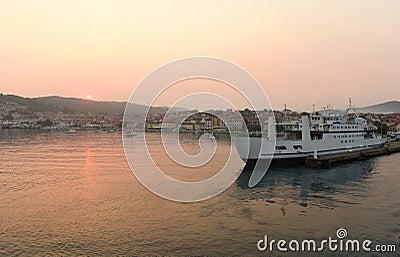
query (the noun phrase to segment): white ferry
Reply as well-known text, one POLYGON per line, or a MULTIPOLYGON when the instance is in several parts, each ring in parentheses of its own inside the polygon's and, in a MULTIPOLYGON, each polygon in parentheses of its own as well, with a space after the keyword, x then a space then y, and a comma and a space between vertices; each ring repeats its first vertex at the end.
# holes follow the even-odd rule
POLYGON ((349 108, 345 112, 331 109, 326 109, 322 111, 313 111, 310 116, 302 116, 301 121, 296 121, 280 123, 276 123, 274 117, 269 117, 267 125, 267 137, 240 137, 236 138, 236 147, 241 158, 250 165, 258 160, 271 160, 275 163, 283 162, 287 164, 295 163, 291 161, 303 161, 306 157, 311 156, 315 157, 363 150, 380 147, 386 142, 380 137, 378 137, 373 129, 368 128, 367 120, 359 115, 355 112, 353 120, 348 120, 348 114, 349 108))

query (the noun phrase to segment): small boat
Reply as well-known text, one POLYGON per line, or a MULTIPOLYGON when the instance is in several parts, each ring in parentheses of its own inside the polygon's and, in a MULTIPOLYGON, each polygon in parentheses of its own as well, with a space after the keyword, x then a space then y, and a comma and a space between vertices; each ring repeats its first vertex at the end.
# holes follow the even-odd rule
POLYGON ((113 133, 117 132, 113 129, 109 129, 108 131, 107 129, 107 133, 113 133))
POLYGON ((127 137, 133 137, 137 135, 135 132, 127 132, 129 133, 125 133, 124 136, 127 137))
POLYGON ((215 141, 216 139, 214 135, 212 134, 208 134, 208 139, 212 140, 210 141, 215 141))
POLYGON ((66 131, 63 133, 71 135, 76 134, 77 134, 77 131, 73 129, 71 129, 66 131))

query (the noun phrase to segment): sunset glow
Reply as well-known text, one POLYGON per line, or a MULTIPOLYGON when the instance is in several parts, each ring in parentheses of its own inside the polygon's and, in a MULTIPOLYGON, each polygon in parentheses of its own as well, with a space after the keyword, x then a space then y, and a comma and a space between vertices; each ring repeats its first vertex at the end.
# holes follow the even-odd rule
POLYGON ((44 1, 3 1, 0 5, 0 92, 29 96, 55 95, 81 97, 81 90, 96 91, 96 99, 126 101, 132 90, 148 73, 167 62, 190 56, 213 56, 229 60, 240 65, 254 75, 266 91, 273 105, 282 110, 285 103, 291 108, 310 109, 312 103, 319 107, 329 103, 339 107, 346 106, 348 97, 352 97, 356 105, 360 106, 387 101, 400 94, 399 58, 400 50, 399 16, 400 1, 333 1, 196 1, 77 1, 44 1))

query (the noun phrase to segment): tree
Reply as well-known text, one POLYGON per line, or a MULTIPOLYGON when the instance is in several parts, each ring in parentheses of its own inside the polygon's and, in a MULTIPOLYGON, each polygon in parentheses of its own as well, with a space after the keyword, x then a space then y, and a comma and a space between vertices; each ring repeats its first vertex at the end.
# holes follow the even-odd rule
POLYGON ((4 116, 4 120, 12 121, 13 119, 13 117, 11 113, 8 114, 4 116))
POLYGON ((53 125, 53 122, 51 120, 47 119, 46 120, 38 121, 37 124, 43 127, 48 127, 53 125))
POLYGON ((387 124, 381 122, 377 122, 374 124, 377 128, 377 133, 384 135, 387 134, 388 130, 388 128, 387 124))

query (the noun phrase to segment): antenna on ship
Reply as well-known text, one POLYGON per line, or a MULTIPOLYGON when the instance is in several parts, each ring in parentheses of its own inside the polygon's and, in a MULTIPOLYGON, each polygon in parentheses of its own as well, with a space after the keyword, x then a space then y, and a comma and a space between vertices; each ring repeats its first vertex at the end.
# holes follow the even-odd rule
POLYGON ((313 112, 315 112, 315 104, 311 105, 313 106, 313 112))
POLYGON ((284 104, 284 109, 283 111, 284 115, 284 119, 286 123, 288 121, 287 112, 286 104, 284 104))
POLYGON ((349 106, 347 112, 350 112, 348 111, 353 110, 357 118, 359 116, 358 113, 354 107, 352 107, 352 100, 350 96, 349 98, 349 106))

